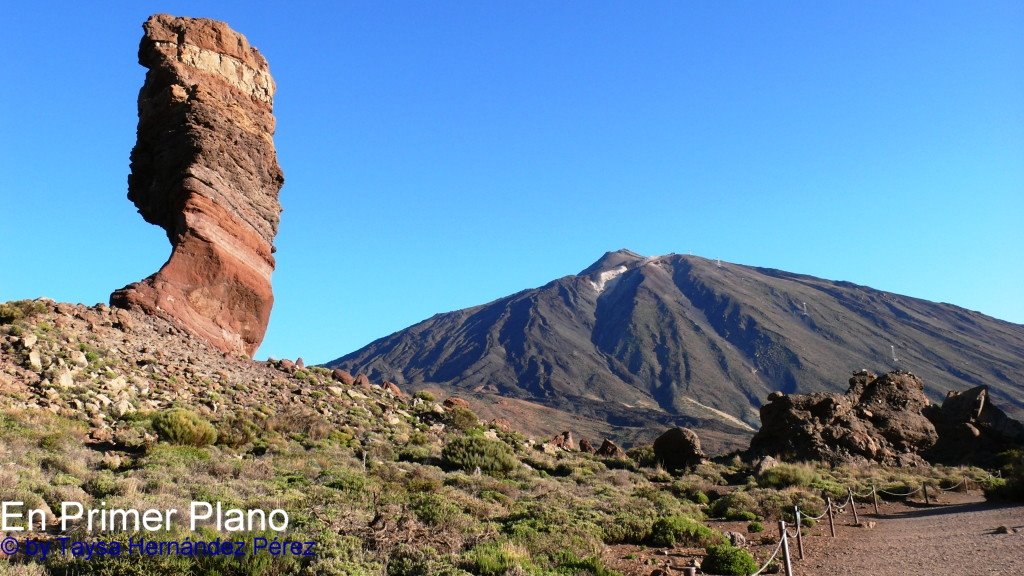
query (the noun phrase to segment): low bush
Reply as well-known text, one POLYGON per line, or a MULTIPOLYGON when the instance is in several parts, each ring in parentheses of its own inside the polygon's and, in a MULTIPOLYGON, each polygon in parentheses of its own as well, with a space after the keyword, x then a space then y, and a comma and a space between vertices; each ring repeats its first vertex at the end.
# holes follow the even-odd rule
POLYGON ((786 464, 782 463, 765 471, 758 477, 757 481, 760 486, 765 487, 781 489, 793 486, 800 487, 809 487, 814 481, 821 479, 817 472, 810 465, 804 465, 786 464))
POLYGON ((6 324, 10 324, 18 320, 31 317, 46 311, 46 307, 45 303, 32 300, 19 300, 4 303, 0 303, 0 325, 6 324))
POLYGON ((698 546, 705 546, 721 540, 721 535, 697 521, 687 516, 673 515, 658 519, 652 527, 650 542, 653 546, 670 547, 680 543, 698 546))
POLYGON ((179 408, 173 408, 160 413, 153 417, 152 424, 154 430, 161 440, 174 444, 201 447, 213 444, 217 437, 217 432, 210 423, 195 413, 179 408))
POLYGON ((442 461, 448 466, 472 473, 478 466, 482 472, 495 476, 505 475, 520 466, 520 462, 510 448, 503 442, 482 437, 474 436, 462 436, 454 439, 447 443, 441 453, 442 461))
POLYGON ((701 564, 702 572, 727 576, 742 576, 754 573, 759 567, 749 552, 729 544, 710 545, 701 564))

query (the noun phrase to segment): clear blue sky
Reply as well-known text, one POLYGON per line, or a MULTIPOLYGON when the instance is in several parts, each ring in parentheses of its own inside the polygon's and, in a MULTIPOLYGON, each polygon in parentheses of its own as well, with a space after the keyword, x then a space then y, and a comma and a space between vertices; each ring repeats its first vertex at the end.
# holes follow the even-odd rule
POLYGON ((606 251, 626 247, 646 255, 681 252, 816 275, 971 308, 1024 324, 1024 2, 341 2, 129 2, 6 5, 0 45, 0 217, 0 300, 41 296, 86 303, 106 302, 110 291, 157 271, 170 252, 163 230, 144 223, 125 196, 129 153, 135 139, 136 98, 145 70, 135 62, 142 21, 152 12, 225 19, 265 54, 278 85, 276 146, 286 176, 274 285, 277 301, 260 356, 296 357, 324 362, 431 315, 480 303, 581 270, 606 251))

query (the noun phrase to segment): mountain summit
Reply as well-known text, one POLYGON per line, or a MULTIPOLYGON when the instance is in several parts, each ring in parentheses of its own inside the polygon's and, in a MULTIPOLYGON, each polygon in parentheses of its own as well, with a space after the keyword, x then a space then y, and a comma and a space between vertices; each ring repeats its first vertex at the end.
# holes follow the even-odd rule
POLYGON ((926 393, 937 402, 949 391, 986 384, 995 400, 1016 418, 1024 414, 1024 327, 967 310, 848 283, 676 254, 648 258, 626 249, 607 253, 579 273, 479 306, 434 316, 328 364, 414 389, 435 388, 469 397, 484 415, 513 417, 542 434, 563 425, 629 442, 653 437, 665 424, 700 427, 714 449, 742 445, 759 425, 758 408, 770 392, 843 391, 846 374, 861 368, 910 370, 929 384, 926 393))

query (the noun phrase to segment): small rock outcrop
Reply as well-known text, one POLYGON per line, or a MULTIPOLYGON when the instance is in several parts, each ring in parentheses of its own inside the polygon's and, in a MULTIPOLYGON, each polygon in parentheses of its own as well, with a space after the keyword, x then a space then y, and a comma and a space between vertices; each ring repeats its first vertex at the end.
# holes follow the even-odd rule
POLYGON ((219 21, 156 15, 145 21, 138 61, 149 70, 139 96, 137 142, 132 152, 128 195, 146 221, 164 228, 172 246, 171 256, 158 273, 112 293, 110 303, 121 308, 136 308, 175 322, 224 351, 252 356, 264 337, 273 301, 270 278, 275 265, 273 244, 281 210, 277 197, 283 181, 273 142, 275 123, 272 108, 275 85, 263 56, 241 35, 219 21))
POLYGON ((671 471, 684 469, 695 466, 704 460, 705 455, 701 448, 700 439, 693 430, 677 427, 668 430, 658 437, 653 444, 656 461, 666 469, 671 471))
POLYGON ((604 439, 601 446, 597 449, 596 454, 601 457, 621 459, 626 457, 626 452, 609 439, 604 439))
POLYGON ((573 433, 570 431, 565 431, 553 437, 549 443, 558 448, 568 451, 573 451, 577 450, 577 447, 573 433))
POLYGON ((890 465, 917 465, 929 462, 956 463, 985 463, 1003 450, 1024 445, 1024 425, 1012 419, 988 401, 986 387, 980 386, 961 393, 951 392, 940 407, 931 403, 925 394, 923 380, 907 372, 893 372, 878 376, 863 370, 852 374, 846 394, 815 393, 804 395, 771 394, 761 410, 762 427, 750 442, 753 455, 772 455, 787 460, 816 460, 837 463, 868 460, 890 465))
POLYGON ((939 408, 927 413, 935 425, 940 439, 928 456, 930 460, 953 464, 970 463, 982 465, 994 464, 996 455, 1008 450, 1024 446, 1024 424, 1011 418, 992 402, 987 386, 982 385, 962 392, 950 391, 939 408))

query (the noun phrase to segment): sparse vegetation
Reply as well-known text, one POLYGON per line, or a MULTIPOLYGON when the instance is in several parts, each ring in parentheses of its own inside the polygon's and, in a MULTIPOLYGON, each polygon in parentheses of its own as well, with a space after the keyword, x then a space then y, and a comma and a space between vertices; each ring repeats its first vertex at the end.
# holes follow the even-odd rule
POLYGON ((181 408, 173 408, 160 413, 153 417, 152 424, 154 430, 162 440, 174 444, 202 447, 212 444, 217 438, 217 433, 213 426, 206 420, 194 413, 181 408))

